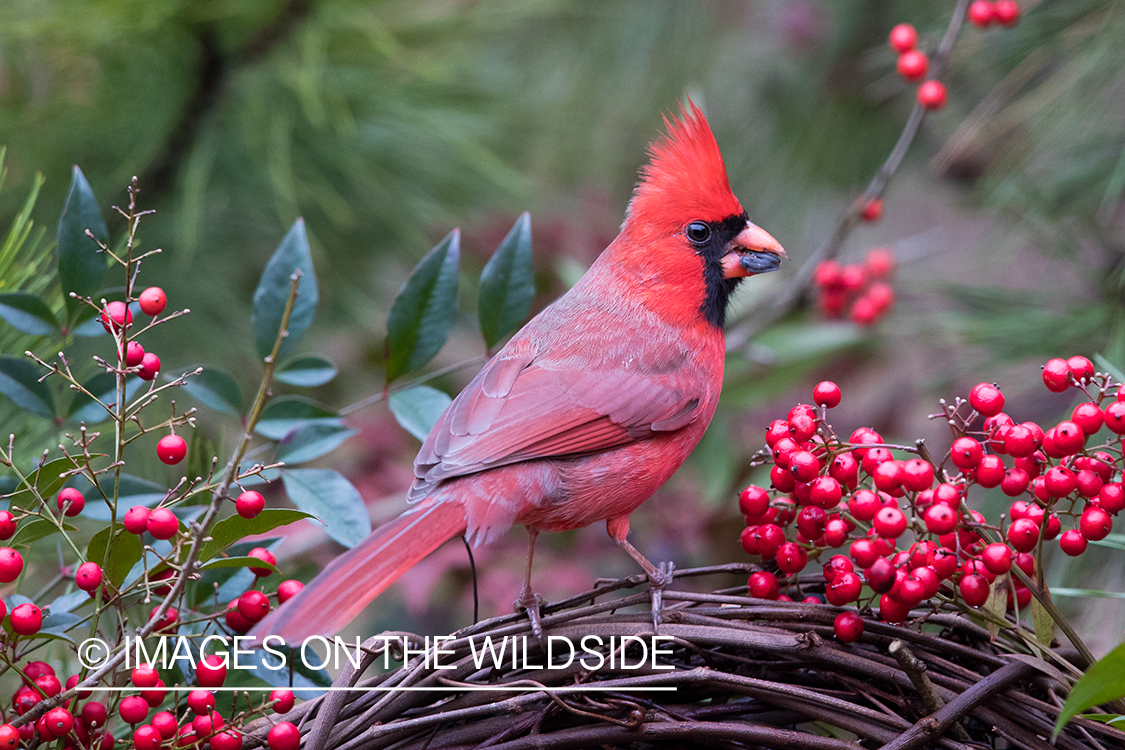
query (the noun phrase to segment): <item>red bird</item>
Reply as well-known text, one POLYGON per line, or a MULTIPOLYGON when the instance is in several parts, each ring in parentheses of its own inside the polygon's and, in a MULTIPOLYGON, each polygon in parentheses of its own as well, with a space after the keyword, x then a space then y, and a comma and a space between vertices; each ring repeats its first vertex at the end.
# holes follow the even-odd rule
POLYGON ((704 435, 719 401, 724 365, 724 317, 730 295, 742 278, 778 268, 785 253, 774 237, 752 223, 730 188, 719 148, 701 111, 692 103, 679 119, 666 120, 667 134, 650 145, 650 163, 643 168, 620 233, 573 288, 526 324, 451 403, 428 435, 415 461, 415 477, 408 499, 417 504, 336 559, 306 587, 255 627, 252 635, 277 634, 293 645, 311 634, 335 634, 399 576, 449 539, 463 534, 474 546, 492 541, 518 522, 530 533, 527 575, 520 601, 540 634, 537 600, 530 587, 531 558, 539 531, 565 531, 605 520, 610 537, 641 565, 653 586, 654 623, 659 615, 661 589, 671 581, 671 566, 655 567, 626 540, 630 514, 677 470, 704 435))

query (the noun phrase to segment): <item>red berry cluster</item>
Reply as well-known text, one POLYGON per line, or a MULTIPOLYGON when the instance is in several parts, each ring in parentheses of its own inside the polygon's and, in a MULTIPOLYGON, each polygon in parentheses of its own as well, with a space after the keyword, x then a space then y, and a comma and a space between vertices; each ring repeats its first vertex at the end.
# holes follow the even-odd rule
MULTIPOLYGON (((824 599, 838 607, 859 601, 890 622, 904 622, 911 610, 930 599, 934 606, 981 607, 997 589, 996 580, 1006 577, 1009 608, 1028 606, 1032 594, 1014 569, 1031 578, 1040 570, 1045 543, 1056 539, 1064 554, 1076 555, 1111 532, 1114 516, 1125 508, 1120 462, 1125 424, 1125 387, 1096 372, 1090 360, 1077 356, 1049 361, 1043 368, 1043 383, 1054 392, 1075 389, 1087 397, 1067 419, 1045 429, 1035 422, 1016 423, 1004 410, 1004 396, 995 385, 983 382, 935 416, 947 419, 955 434, 950 450, 936 462, 923 447, 890 446, 871 428, 861 427, 842 441, 827 421, 827 410, 841 402, 840 388, 827 380, 814 388, 814 405, 800 404, 769 426, 766 434, 772 491, 753 485, 741 492, 738 503, 747 523, 740 540, 746 553, 760 557, 764 569, 749 576, 748 589, 754 597, 791 600, 778 577, 787 578, 786 591, 805 596, 796 577, 813 558, 823 563, 824 599), (997 488, 1014 499, 1006 516, 991 522, 967 504, 975 487, 997 488), (1099 444, 1092 444, 1099 434, 1108 436, 1099 444)), ((841 640, 849 643, 862 633, 862 622, 841 615, 835 629, 841 640)))
POLYGON ((854 322, 867 326, 878 321, 892 307, 894 300, 894 292, 889 282, 889 278, 895 266, 895 259, 892 251, 884 247, 877 247, 870 250, 862 264, 843 265, 834 260, 825 261, 818 265, 814 272, 813 281, 817 293, 818 305, 827 317, 840 317, 846 312, 854 322))
MULTIPOLYGON (((911 24, 901 23, 893 27, 889 35, 889 45, 899 54, 896 66, 899 73, 905 80, 913 82, 924 79, 929 70, 929 59, 925 52, 917 48, 918 36, 917 32, 911 24)), ((928 110, 938 110, 945 106, 947 98, 946 86, 935 79, 924 80, 918 88, 917 101, 928 110)))
POLYGON ((1015 0, 975 0, 970 4, 967 13, 969 19, 976 27, 985 28, 995 22, 1005 26, 1012 26, 1019 20, 1021 13, 1020 5, 1015 0))

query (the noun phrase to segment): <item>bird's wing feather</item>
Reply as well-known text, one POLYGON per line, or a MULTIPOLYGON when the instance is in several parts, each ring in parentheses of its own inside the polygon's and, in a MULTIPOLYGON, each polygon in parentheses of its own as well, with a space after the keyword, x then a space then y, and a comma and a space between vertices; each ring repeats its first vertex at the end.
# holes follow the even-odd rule
POLYGON ((515 462, 542 458, 575 456, 606 450, 652 436, 656 432, 677 430, 695 420, 705 387, 692 368, 664 364, 656 369, 636 365, 593 365, 570 359, 542 357, 531 346, 518 342, 488 364, 454 401, 432 429, 415 462, 416 479, 410 499, 419 499, 440 481, 515 462))

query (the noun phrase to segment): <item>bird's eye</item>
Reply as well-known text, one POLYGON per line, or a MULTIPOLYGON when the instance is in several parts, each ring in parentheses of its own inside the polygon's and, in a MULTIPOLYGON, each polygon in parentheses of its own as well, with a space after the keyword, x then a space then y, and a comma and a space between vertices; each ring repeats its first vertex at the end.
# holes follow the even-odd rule
POLYGON ((711 229, 706 223, 699 221, 693 221, 686 226, 685 230, 685 234, 690 241, 695 244, 704 244, 710 237, 711 233, 711 229))

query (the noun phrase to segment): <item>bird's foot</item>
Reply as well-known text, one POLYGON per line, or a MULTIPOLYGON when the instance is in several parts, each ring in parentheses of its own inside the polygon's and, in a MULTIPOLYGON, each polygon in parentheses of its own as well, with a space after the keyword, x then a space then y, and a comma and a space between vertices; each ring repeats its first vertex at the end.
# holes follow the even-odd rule
POLYGON ((659 626, 663 609, 663 591, 673 580, 674 562, 661 562, 657 567, 655 575, 649 574, 652 609, 652 614, 654 629, 654 633, 658 633, 659 626))
POLYGON ((538 594, 524 588, 519 598, 513 604, 514 608, 517 612, 521 610, 526 612, 531 623, 532 632, 535 637, 541 644, 545 643, 544 634, 540 611, 540 607, 543 602, 543 598, 538 594))

